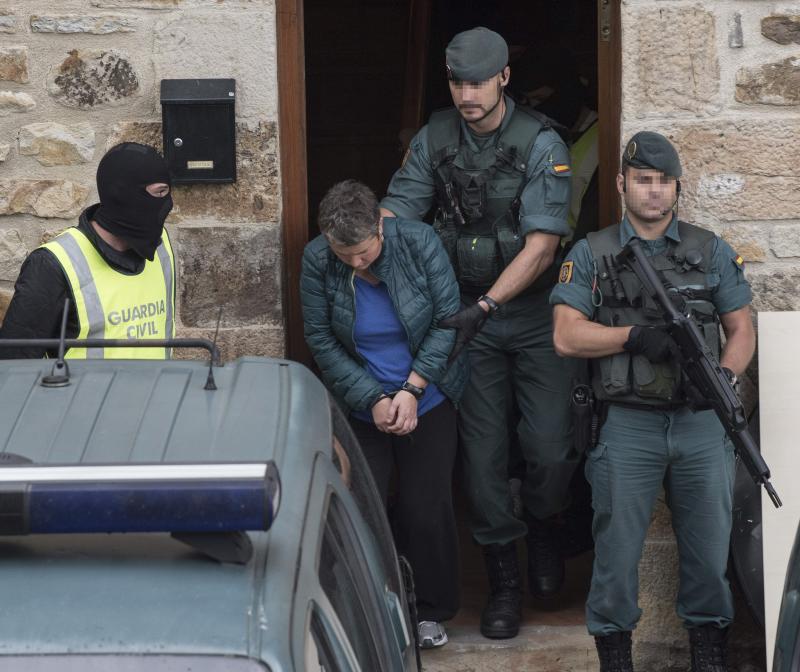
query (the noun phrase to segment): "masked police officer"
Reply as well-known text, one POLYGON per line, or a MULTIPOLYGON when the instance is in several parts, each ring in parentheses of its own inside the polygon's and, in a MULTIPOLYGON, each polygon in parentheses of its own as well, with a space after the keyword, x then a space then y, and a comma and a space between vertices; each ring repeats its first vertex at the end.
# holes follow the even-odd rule
POLYGON ((508 49, 503 37, 484 27, 456 34, 446 49, 447 78, 455 107, 434 113, 429 122, 414 138, 401 168, 395 173, 381 206, 384 215, 421 220, 434 205, 437 212, 434 225, 451 257, 462 295, 462 310, 441 325, 459 328, 456 349, 469 342, 471 376, 460 407, 459 425, 474 539, 483 547, 490 584, 490 598, 481 618, 481 631, 486 637, 503 638, 516 636, 521 618, 522 586, 517 561, 516 540, 528 534, 529 584, 533 595, 544 597, 557 593, 563 581, 564 569, 553 518, 567 506, 567 489, 578 456, 572 454, 568 397, 574 373, 571 363, 557 358, 551 341, 552 310, 546 299, 557 275, 560 239, 570 231, 567 221, 570 191, 569 153, 563 141, 542 118, 515 106, 504 90, 509 81, 508 49), (526 521, 515 518, 508 482, 508 434, 509 380, 522 413, 517 433, 528 468, 522 490, 526 521))
MULTIPOLYGON (((23 264, 0 334, 1 338, 56 338, 59 334, 65 296, 70 298, 66 335, 70 338, 142 339, 169 339, 174 333, 175 264, 169 238, 164 229, 164 222, 172 207, 169 172, 165 160, 151 147, 135 143, 123 143, 112 148, 100 161, 97 172, 97 185, 100 202, 82 212, 77 226, 68 229, 30 254, 23 264)), ((164 348, 71 348, 66 355, 72 358, 164 358, 168 354, 164 348)), ((0 348, 0 358, 38 358, 47 354, 44 348, 27 347, 18 349, 0 348)))
POLYGON ((725 242, 710 232, 678 220, 673 210, 679 198, 681 166, 677 153, 665 136, 641 131, 626 144, 617 185, 627 207, 622 223, 589 235, 575 246, 564 263, 550 300, 554 305, 554 343, 561 355, 592 358, 592 390, 607 414, 596 445, 590 449, 586 470, 593 491, 595 559, 586 615, 589 632, 595 636, 602 672, 631 672, 631 633, 639 618, 637 569, 655 501, 663 483, 679 548, 680 576, 677 610, 689 631, 693 672, 725 672, 727 629, 733 617, 733 604, 726 574, 730 532, 734 470, 734 451, 713 411, 690 411, 686 404, 688 391, 670 337, 664 332, 662 311, 651 305, 632 270, 612 260, 633 237, 637 237, 662 277, 684 296, 708 344, 732 379, 744 371, 754 353, 755 339, 749 306, 752 294, 743 273, 743 262, 725 242), (720 346, 719 323, 727 337, 724 348, 720 346))

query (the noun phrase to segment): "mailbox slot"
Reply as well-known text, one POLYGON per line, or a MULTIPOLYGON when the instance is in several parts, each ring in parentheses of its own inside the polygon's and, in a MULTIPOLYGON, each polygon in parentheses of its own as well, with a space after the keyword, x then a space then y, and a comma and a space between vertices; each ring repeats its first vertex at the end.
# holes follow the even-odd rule
POLYGON ((174 184, 199 183, 230 183, 236 181, 235 85, 235 79, 173 79, 161 81, 161 100, 164 155, 174 184))

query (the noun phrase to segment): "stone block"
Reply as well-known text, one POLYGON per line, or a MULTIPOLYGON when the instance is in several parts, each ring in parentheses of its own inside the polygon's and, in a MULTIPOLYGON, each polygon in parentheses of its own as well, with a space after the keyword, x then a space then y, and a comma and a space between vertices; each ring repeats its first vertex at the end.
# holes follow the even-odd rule
POLYGON ((123 142, 136 142, 149 145, 157 148, 161 153, 163 150, 163 140, 161 128, 161 124, 157 122, 141 122, 123 121, 114 125, 106 141, 106 151, 123 142))
POLYGON ((7 281, 12 282, 16 280, 22 263, 25 259, 29 251, 18 229, 4 229, 0 228, 0 281, 7 281))
POLYGON ((168 10, 174 10, 181 2, 181 0, 91 0, 90 4, 92 7, 103 8, 145 9, 168 10))
POLYGON ((651 524, 648 530, 648 540, 653 541, 662 541, 670 543, 674 540, 674 535, 671 524, 671 513, 666 504, 664 492, 662 491, 658 496, 651 520, 651 524))
POLYGON ((769 233, 761 226, 757 224, 735 224, 725 229, 722 236, 738 254, 742 256, 746 262, 761 262, 766 260, 769 247, 769 233))
POLYGON ((729 19, 729 32, 728 43, 730 48, 742 48, 744 44, 741 18, 741 12, 734 12, 729 19))
MULTIPOLYGON (((206 217, 225 222, 279 222, 281 199, 278 160, 277 128, 275 122, 262 122, 254 128, 242 123, 237 124, 237 183, 227 184, 176 185, 173 191, 174 209, 171 215, 171 221, 178 222, 206 217)), ((132 141, 151 145, 162 151, 161 124, 154 122, 122 122, 114 126, 106 144, 108 149, 121 142, 132 141)))
POLYGON ((224 1, 225 7, 240 6, 250 9, 259 6, 274 9, 275 0, 90 0, 89 5, 94 8, 109 9, 140 9, 170 11, 168 10, 208 7, 218 8, 224 1))
POLYGON ((112 33, 134 32, 138 24, 138 20, 134 17, 121 15, 94 15, 73 14, 69 15, 31 15, 30 20, 31 31, 37 33, 55 33, 66 34, 85 33, 102 35, 112 33))
POLYGON ((62 218, 71 219, 78 216, 85 204, 89 191, 85 186, 68 180, 39 180, 23 179, 21 180, 0 180, 0 215, 29 214, 44 218, 62 218))
POLYGON ((769 245, 771 253, 779 258, 783 258, 800 257, 800 222, 795 224, 777 225, 771 228, 769 238, 769 245))
MULTIPOLYGON (((636 630, 636 643, 657 642, 666 646, 673 646, 683 642, 685 636, 675 610, 675 605, 678 582, 678 556, 677 545, 674 539, 656 540, 648 538, 644 545, 642 556, 639 566, 639 604, 643 614, 636 630)), ((648 669, 646 665, 641 669, 648 669)))
POLYGON ((206 10, 200 9, 163 19, 155 25, 153 51, 156 79, 190 77, 233 77, 240 83, 236 101, 237 118, 251 121, 264 119, 275 120, 277 116, 277 58, 275 36, 275 13, 273 7, 249 7, 247 11, 235 12, 224 12, 216 8, 206 10))
POLYGON ((795 44, 800 44, 800 15, 780 14, 764 17, 761 22, 761 33, 769 39, 782 45, 795 44))
POLYGON ((0 325, 4 318, 7 311, 9 305, 13 297, 13 292, 2 288, 0 288, 0 325))
POLYGON ((0 9, 0 33, 16 33, 16 17, 12 11, 7 9, 0 9))
POLYGON ((28 48, 25 46, 16 46, 0 47, 0 80, 24 83, 28 83, 28 48))
POLYGON ((59 103, 68 107, 83 109, 90 109, 123 104, 132 96, 138 93, 140 78, 128 56, 116 50, 76 50, 69 51, 68 57, 59 65, 51 69, 48 81, 48 92, 59 103))
POLYGON ((800 58, 790 57, 779 62, 766 64, 750 68, 742 68, 737 72, 735 97, 738 102, 749 104, 790 105, 800 105, 800 58))
POLYGON ((21 155, 28 155, 35 156, 38 162, 45 166, 68 165, 87 163, 93 159, 95 144, 95 136, 93 128, 90 123, 83 123, 71 126, 66 126, 53 122, 46 122, 27 125, 21 128, 19 134, 19 150, 21 155))
POLYGON ((0 163, 4 162, 10 154, 11 148, 11 144, 0 144, 0 163))
POLYGON ((753 308, 757 311, 800 311, 800 295, 797 291, 797 287, 800 286, 800 270, 770 265, 762 271, 751 271, 748 275, 748 279, 751 285, 753 293, 753 308))
POLYGON ((198 227, 171 228, 178 258, 181 324, 188 327, 212 327, 216 325, 219 308, 223 308, 221 327, 229 327, 281 322, 281 248, 279 227, 253 226, 198 227))
POLYGON ((667 6, 632 10, 623 14, 624 49, 623 69, 631 74, 625 77, 624 97, 628 113, 643 116, 655 113, 662 115, 667 111, 698 113, 719 108, 720 69, 716 46, 716 23, 714 14, 699 7, 673 7, 667 6))
POLYGON ((795 160, 796 149, 800 144, 800 120, 773 118, 768 120, 742 120, 695 123, 662 130, 673 141, 681 156, 684 174, 682 181, 681 214, 690 221, 716 218, 723 222, 795 219, 800 211, 800 164, 795 160))
POLYGON ((18 93, 10 91, 0 91, 0 116, 5 116, 11 112, 28 112, 36 107, 35 101, 28 93, 18 93))
POLYGON ((702 210, 724 221, 751 220, 794 219, 800 211, 800 178, 793 178, 776 176, 772 177, 753 175, 747 177, 743 190, 734 196, 720 198, 713 201, 697 204, 695 210, 702 210))
MULTIPOLYGON (((285 357, 285 333, 282 326, 260 326, 256 327, 220 328, 216 342, 223 361, 228 362, 244 356, 263 356, 281 358, 285 357)), ((214 342, 216 328, 201 328, 177 327, 177 337, 194 338, 205 338, 214 342)), ((175 350, 172 355, 178 359, 194 359, 208 356, 201 350, 175 350)))

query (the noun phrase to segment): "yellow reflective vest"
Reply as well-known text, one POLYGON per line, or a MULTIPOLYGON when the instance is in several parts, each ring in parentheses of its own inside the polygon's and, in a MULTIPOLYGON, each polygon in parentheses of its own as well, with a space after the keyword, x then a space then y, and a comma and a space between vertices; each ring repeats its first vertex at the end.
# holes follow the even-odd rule
POLYGON ((599 123, 595 121, 570 148, 572 173, 572 193, 568 218, 569 224, 573 233, 576 227, 582 206, 582 202, 593 176, 599 165, 598 154, 598 139, 599 123))
MULTIPOLYGON (((128 275, 111 268, 83 232, 71 227, 43 246, 55 256, 67 277, 75 303, 80 328, 77 338, 134 339, 171 339, 174 334, 174 303, 175 273, 174 256, 166 229, 153 261, 146 261, 142 271, 134 275, 128 275)), ((166 348, 129 348, 71 348, 67 353, 67 358, 112 359, 164 359, 170 357, 166 348)))

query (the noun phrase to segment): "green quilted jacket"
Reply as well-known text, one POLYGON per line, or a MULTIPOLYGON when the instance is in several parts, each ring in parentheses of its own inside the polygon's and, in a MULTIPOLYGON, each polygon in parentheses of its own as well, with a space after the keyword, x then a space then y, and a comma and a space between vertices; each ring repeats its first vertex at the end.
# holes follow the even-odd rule
MULTIPOLYGON (((406 331, 413 360, 412 369, 430 382, 434 382, 449 399, 457 404, 468 376, 466 349, 448 368, 447 359, 455 342, 456 330, 438 328, 438 321, 460 310, 458 285, 447 255, 438 237, 430 226, 421 222, 390 218, 384 218, 384 239, 382 252, 370 268, 371 272, 386 284, 398 316, 406 331)), ((354 410, 364 410, 382 391, 381 386, 368 370, 354 344, 354 269, 337 259, 323 235, 309 242, 304 251, 300 285, 305 337, 327 387, 345 407, 354 410)))

